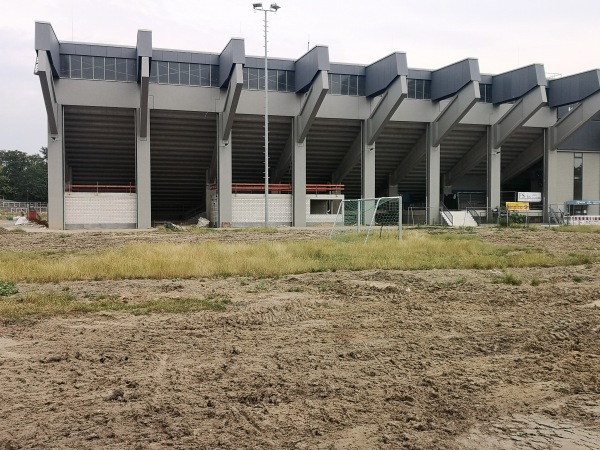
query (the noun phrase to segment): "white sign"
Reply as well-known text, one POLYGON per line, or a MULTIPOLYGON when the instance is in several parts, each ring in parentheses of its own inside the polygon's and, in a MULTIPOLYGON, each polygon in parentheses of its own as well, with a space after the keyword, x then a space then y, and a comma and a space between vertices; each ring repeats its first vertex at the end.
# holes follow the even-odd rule
POLYGON ((518 201, 521 202, 541 202, 542 200, 542 193, 540 192, 518 192, 518 201))

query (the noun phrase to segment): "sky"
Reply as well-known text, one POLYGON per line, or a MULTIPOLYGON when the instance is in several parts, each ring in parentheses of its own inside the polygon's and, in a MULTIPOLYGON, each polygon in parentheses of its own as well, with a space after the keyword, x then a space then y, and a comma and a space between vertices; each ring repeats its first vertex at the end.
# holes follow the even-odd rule
MULTIPOLYGON (((328 45, 331 62, 370 64, 396 51, 406 52, 409 68, 437 69, 469 57, 478 58, 481 73, 497 74, 535 63, 543 63, 547 74, 569 75, 600 68, 599 22, 600 0, 501 0, 431 0, 425 1, 373 0, 366 2, 351 0, 277 0, 281 9, 275 14, 269 14, 269 56, 296 59, 316 44, 328 45)), ((138 29, 152 29, 153 47, 220 53, 232 37, 244 38, 247 55, 264 55, 263 14, 253 12, 252 1, 240 0, 0 0, 3 7, 0 17, 0 105, 0 150, 19 150, 33 154, 47 144, 47 120, 39 80, 33 73, 35 61, 34 21, 51 22, 58 40, 135 46, 138 29)))

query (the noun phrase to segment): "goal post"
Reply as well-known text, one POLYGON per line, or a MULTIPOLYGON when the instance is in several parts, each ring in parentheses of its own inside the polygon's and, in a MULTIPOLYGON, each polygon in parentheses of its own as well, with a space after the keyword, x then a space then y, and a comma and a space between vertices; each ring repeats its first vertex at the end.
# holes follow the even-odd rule
POLYGON ((365 235, 365 243, 368 242, 369 236, 376 232, 381 236, 384 231, 397 233, 398 240, 402 240, 402 198, 398 196, 396 197, 385 197, 365 199, 346 199, 341 201, 330 234, 330 240, 342 234, 355 233, 365 235))

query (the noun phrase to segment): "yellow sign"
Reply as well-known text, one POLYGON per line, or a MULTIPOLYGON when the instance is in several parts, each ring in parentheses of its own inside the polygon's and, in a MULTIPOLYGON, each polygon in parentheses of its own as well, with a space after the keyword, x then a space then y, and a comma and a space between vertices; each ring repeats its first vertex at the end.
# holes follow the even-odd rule
POLYGON ((506 209, 510 211, 528 211, 529 209, 529 202, 506 202, 506 209))

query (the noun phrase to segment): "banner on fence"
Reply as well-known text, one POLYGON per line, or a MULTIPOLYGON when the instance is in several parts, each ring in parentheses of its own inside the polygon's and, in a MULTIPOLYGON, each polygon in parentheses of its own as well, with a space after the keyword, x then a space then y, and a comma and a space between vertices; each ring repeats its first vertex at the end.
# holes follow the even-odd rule
POLYGON ((520 202, 541 202, 542 200, 542 193, 540 192, 518 192, 517 199, 520 202))
POLYGON ((527 202, 506 202, 506 209, 509 211, 528 211, 529 209, 529 203, 527 202))

